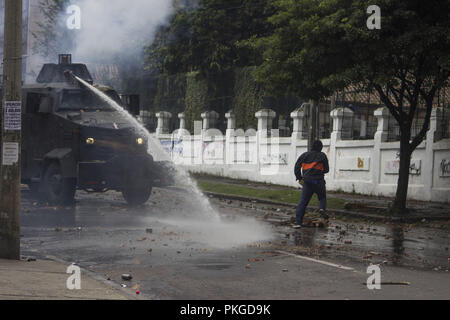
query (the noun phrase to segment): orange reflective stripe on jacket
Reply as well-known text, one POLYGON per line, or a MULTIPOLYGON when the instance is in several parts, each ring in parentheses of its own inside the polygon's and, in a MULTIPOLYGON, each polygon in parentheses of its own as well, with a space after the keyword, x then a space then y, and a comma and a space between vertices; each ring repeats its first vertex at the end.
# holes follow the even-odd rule
POLYGON ((314 162, 310 163, 304 163, 302 164, 302 168, 305 172, 305 170, 314 169, 322 171, 324 171, 324 167, 322 163, 314 162))

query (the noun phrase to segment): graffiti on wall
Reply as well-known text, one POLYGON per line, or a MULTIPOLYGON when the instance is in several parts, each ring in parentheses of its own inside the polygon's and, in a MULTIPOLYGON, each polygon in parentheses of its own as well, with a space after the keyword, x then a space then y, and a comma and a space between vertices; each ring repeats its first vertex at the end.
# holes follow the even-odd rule
POLYGON ((450 177, 450 159, 442 159, 439 170, 440 172, 440 177, 450 177))
POLYGON ((205 160, 223 160, 224 154, 224 143, 223 141, 217 142, 218 141, 214 141, 212 142, 204 142, 203 145, 203 155, 205 160))
POLYGON ((173 154, 182 155, 183 151, 183 141, 182 139, 178 139, 176 140, 160 140, 161 145, 162 145, 164 150, 169 154, 173 154))
MULTIPOLYGON (((399 173, 400 165, 400 161, 398 160, 393 160, 389 161, 386 161, 384 170, 385 174, 390 175, 398 175, 399 173)), ((410 169, 410 174, 413 175, 421 175, 421 160, 411 160, 410 169)))
POLYGON ((288 154, 269 154, 267 155, 263 155, 261 159, 261 163, 264 165, 288 165, 288 154))

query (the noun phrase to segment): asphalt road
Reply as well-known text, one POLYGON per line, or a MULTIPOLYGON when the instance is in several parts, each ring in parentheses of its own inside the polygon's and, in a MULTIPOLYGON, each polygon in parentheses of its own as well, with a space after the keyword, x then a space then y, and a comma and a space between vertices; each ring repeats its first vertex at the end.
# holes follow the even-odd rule
POLYGON ((211 208, 205 199, 179 188, 154 189, 151 200, 145 206, 133 209, 127 207, 119 193, 92 194, 78 192, 75 207, 49 207, 32 198, 27 190, 22 191, 22 254, 40 259, 51 257, 77 264, 114 286, 126 286, 125 290, 134 296, 138 288, 140 299, 377 299, 450 299, 449 255, 450 237, 447 225, 440 228, 424 228, 417 226, 379 225, 332 220, 328 228, 293 231, 286 223, 292 213, 285 209, 250 203, 210 199, 211 208), (381 265, 383 284, 381 290, 369 290, 365 284, 369 275, 366 270, 370 263, 381 265), (120 276, 126 273, 133 275, 132 281, 123 281, 120 276), (400 285, 403 281, 410 285, 400 285))

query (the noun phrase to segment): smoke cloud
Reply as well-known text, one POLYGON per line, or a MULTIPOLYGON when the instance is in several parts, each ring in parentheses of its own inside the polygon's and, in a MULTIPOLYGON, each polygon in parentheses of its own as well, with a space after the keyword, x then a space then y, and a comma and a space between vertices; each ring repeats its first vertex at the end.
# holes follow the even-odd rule
POLYGON ((91 62, 102 61, 119 56, 128 58, 140 56, 142 52, 143 47, 151 42, 155 34, 157 26, 163 23, 171 13, 172 7, 171 1, 165 0, 80 0, 71 2, 81 8, 81 29, 76 30, 75 45, 72 51, 78 60, 91 62))
MULTIPOLYGON (((121 74, 124 70, 130 74, 134 74, 141 66, 145 47, 151 44, 158 26, 165 23, 173 11, 173 1, 169 0, 68 0, 61 11, 56 17, 54 24, 48 26, 48 20, 42 11, 44 2, 40 0, 30 0, 29 17, 26 3, 24 7, 24 19, 29 21, 28 34, 27 82, 33 82, 44 63, 57 63, 57 53, 72 53, 74 62, 87 63, 95 80, 110 80, 114 78, 119 79, 121 74), (47 40, 45 33, 47 27, 51 27, 54 36, 47 40)), ((4 0, 0 0, 1 5, 4 0)))

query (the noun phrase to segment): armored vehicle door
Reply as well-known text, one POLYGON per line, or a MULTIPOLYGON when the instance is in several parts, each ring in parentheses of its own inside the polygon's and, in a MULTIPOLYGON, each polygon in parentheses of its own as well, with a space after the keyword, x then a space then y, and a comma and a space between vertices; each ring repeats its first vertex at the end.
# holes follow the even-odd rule
POLYGON ((52 112, 53 112, 54 98, 50 93, 45 93, 38 91, 25 91, 23 97, 25 104, 23 119, 22 144, 22 179, 27 180, 40 177, 42 160, 45 154, 56 147, 54 145, 55 134, 54 130, 56 125, 52 112))

